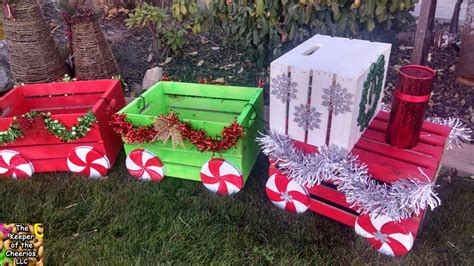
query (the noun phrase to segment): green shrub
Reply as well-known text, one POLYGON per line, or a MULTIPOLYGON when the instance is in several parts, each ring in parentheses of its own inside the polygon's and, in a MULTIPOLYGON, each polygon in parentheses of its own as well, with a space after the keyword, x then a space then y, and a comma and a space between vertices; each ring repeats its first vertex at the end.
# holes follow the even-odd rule
POLYGON ((274 56, 280 55, 285 44, 295 44, 317 33, 339 36, 352 37, 363 37, 368 38, 371 34, 384 32, 399 28, 412 19, 410 11, 418 0, 286 0, 266 1, 262 0, 206 0, 210 14, 209 18, 211 26, 222 29, 226 42, 232 43, 239 49, 256 59, 258 64, 261 65, 269 60, 274 56))
POLYGON ((131 12, 126 20, 126 24, 128 28, 135 27, 146 28, 152 34, 153 48, 155 55, 161 53, 161 58, 167 57, 169 53, 175 53, 182 49, 186 42, 185 36, 187 32, 186 29, 190 29, 195 34, 199 32, 203 29, 207 29, 206 22, 201 15, 195 0, 188 1, 180 0, 174 0, 171 9, 172 16, 169 16, 167 10, 151 5, 146 2, 138 6, 131 12))

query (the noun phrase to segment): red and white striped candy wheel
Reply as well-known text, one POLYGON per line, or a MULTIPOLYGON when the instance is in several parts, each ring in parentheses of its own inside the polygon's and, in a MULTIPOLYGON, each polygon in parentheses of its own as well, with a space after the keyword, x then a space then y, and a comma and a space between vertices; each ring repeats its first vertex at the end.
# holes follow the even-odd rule
POLYGON ((391 256, 400 256, 406 254, 412 247, 414 242, 414 238, 411 232, 401 223, 395 222, 389 217, 380 215, 376 217, 372 217, 371 215, 361 215, 356 220, 355 227, 354 227, 357 234, 367 239, 370 244, 379 252, 391 256))
POLYGON ((138 179, 138 180, 160 182, 164 177, 164 169, 162 161, 155 155, 151 152, 147 150, 141 149, 136 149, 131 152, 127 157, 126 162, 126 166, 130 174, 138 179))
POLYGON ((302 186, 293 180, 288 178, 282 174, 272 174, 269 178, 266 184, 266 191, 267 195, 274 205, 283 210, 294 213, 299 214, 307 211, 310 205, 310 197, 308 191, 302 186))
POLYGON ((224 196, 229 196, 234 194, 240 191, 243 186, 244 181, 240 169, 231 163, 223 159, 219 158, 214 158, 206 162, 202 167, 200 172, 201 180, 205 187, 210 191, 219 195, 224 196))
POLYGON ((27 179, 31 177, 34 173, 34 169, 33 165, 30 160, 24 157, 19 153, 15 151, 9 150, 2 150, 0 153, 0 176, 8 176, 14 179, 27 179))
POLYGON ((100 152, 96 149, 90 146, 81 146, 75 148, 68 156, 67 160, 67 164, 70 171, 74 173, 80 174, 87 177, 95 179, 100 177, 105 176, 110 168, 110 163, 107 157, 100 152))

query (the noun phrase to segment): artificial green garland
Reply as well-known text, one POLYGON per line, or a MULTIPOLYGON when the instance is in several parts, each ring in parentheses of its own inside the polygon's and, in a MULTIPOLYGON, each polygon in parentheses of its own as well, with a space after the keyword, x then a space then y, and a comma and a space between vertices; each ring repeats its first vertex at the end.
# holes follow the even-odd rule
MULTIPOLYGON (((33 122, 37 117, 41 117, 49 133, 54 135, 57 138, 65 142, 73 141, 81 138, 87 135, 90 130, 92 125, 97 121, 94 112, 90 111, 77 119, 78 123, 72 126, 70 131, 66 127, 66 126, 57 120, 51 118, 51 113, 37 112, 29 112, 22 115, 22 118, 33 122)), ((18 121, 18 117, 13 117, 14 121, 6 131, 0 131, 0 145, 3 145, 14 142, 24 136, 24 132, 18 121)))

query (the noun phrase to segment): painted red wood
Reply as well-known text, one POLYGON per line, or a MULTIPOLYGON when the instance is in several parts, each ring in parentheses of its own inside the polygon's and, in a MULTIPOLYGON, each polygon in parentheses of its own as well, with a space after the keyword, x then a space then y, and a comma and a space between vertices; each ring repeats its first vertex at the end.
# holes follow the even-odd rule
POLYGON ((13 150, 19 152, 32 161, 36 172, 63 171, 69 171, 66 162, 68 154, 77 146, 92 146, 109 158, 112 166, 122 146, 120 137, 114 133, 109 124, 112 115, 126 105, 120 82, 116 80, 99 80, 97 81, 88 81, 61 83, 40 84, 20 86, 11 91, 0 99, 0 108, 11 106, 10 114, 0 118, 0 130, 6 130, 13 120, 13 116, 23 114, 29 111, 43 111, 52 113, 52 118, 60 121, 68 128, 77 123, 77 119, 85 114, 88 110, 92 110, 95 114, 98 122, 94 125, 86 136, 76 141, 65 143, 49 134, 41 122, 26 130, 24 138, 9 144, 0 146, 0 150, 13 150))
POLYGON ((337 208, 317 200, 313 199, 311 199, 310 210, 311 210, 332 219, 338 221, 351 227, 354 227, 357 216, 341 210, 337 208))
MULTIPOLYGON (((410 151, 417 152, 424 155, 433 157, 438 158, 442 155, 443 150, 439 149, 433 149, 433 145, 429 145, 425 143, 421 142, 419 142, 416 146, 410 149, 410 151)), ((364 132, 364 133, 362 137, 368 140, 376 141, 382 143, 386 143, 385 137, 385 133, 369 129, 364 132)))
MULTIPOLYGON (((367 165, 373 178, 386 183, 392 183, 403 178, 413 177, 425 180, 427 178, 420 174, 420 169, 429 177, 430 181, 436 182, 436 177, 450 130, 450 128, 427 122, 423 123, 422 132, 419 144, 411 149, 400 149, 387 145, 385 141, 385 133, 389 117, 389 113, 381 111, 375 118, 351 152, 355 155, 359 155, 359 160, 367 165)), ((311 202, 310 209, 323 215, 350 226, 353 227, 357 216, 350 213, 341 208, 334 207, 337 205, 354 210, 345 200, 345 196, 336 190, 323 184, 307 188, 311 195, 326 200, 335 204, 335 206, 330 205, 313 198, 311 202)), ((423 212, 419 215, 402 221, 403 224, 416 236, 423 219, 425 212, 423 212)), ((307 153, 317 152, 317 148, 307 144, 294 140, 295 146, 307 153)), ((271 165, 269 171, 269 175, 282 172, 274 165, 275 161, 271 161, 271 165)))
POLYGON ((392 158, 403 162, 407 162, 425 168, 437 168, 438 162, 435 158, 419 153, 404 149, 399 149, 384 143, 373 141, 365 138, 361 138, 357 143, 355 147, 359 149, 376 153, 385 157, 392 158))
POLYGON ((98 142, 93 142, 79 143, 81 144, 75 143, 68 143, 49 145, 25 146, 19 147, 15 147, 12 149, 20 153, 24 156, 31 160, 41 159, 66 158, 69 154, 75 148, 79 146, 90 146, 95 148, 102 153, 105 154, 106 152, 102 141, 98 142))

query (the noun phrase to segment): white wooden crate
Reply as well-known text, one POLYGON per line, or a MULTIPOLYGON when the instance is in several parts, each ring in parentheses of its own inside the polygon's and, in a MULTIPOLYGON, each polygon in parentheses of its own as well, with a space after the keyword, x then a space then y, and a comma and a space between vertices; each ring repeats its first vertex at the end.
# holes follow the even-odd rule
POLYGON ((376 115, 380 109, 391 46, 390 44, 333 37, 322 35, 317 35, 272 62, 271 67, 270 98, 270 127, 290 135, 293 139, 317 146, 328 144, 334 144, 350 150, 354 146, 373 117, 367 114, 369 109, 376 115), (381 83, 381 87, 379 95, 373 83, 381 83), (368 97, 362 97, 364 92, 364 84, 367 80, 367 87, 365 91, 368 97), (366 100, 366 104, 361 104, 361 100, 366 100), (365 118, 366 123, 358 123, 365 118), (376 77, 371 80, 367 77, 376 77))

